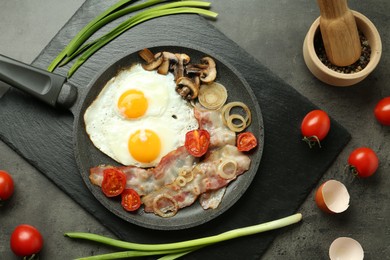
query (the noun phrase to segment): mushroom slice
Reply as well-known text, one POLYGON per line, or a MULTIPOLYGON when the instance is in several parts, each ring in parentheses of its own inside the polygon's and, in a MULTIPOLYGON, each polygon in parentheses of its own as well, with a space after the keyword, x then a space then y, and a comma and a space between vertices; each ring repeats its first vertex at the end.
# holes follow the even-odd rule
POLYGON ((208 57, 205 57, 201 59, 201 64, 203 64, 208 65, 206 69, 203 70, 201 76, 200 75, 200 80, 205 83, 209 83, 214 81, 216 78, 217 71, 216 70, 216 64, 214 60, 212 58, 208 57))
POLYGON ((147 49, 144 49, 140 51, 139 54, 146 62, 145 64, 142 64, 142 67, 146 70, 150 71, 155 69, 161 65, 163 61, 163 56, 161 52, 158 53, 154 55, 147 49), (152 54, 153 56, 153 58, 151 58, 150 54, 152 54))
POLYGON ((199 90, 199 83, 196 79, 192 80, 191 78, 185 77, 180 77, 176 82, 176 89, 177 93, 185 99, 189 100, 193 100, 194 99, 198 96, 199 90))
POLYGON ((185 68, 186 73, 190 75, 196 75, 200 76, 202 73, 204 69, 205 71, 208 67, 208 65, 204 64, 188 64, 185 68))
POLYGON ((176 64, 178 60, 177 59, 176 55, 172 53, 168 52, 162 52, 163 59, 162 63, 158 68, 157 72, 160 74, 165 75, 167 75, 171 66, 171 64, 176 64))
POLYGON ((185 76, 185 67, 190 61, 190 57, 186 54, 180 53, 176 53, 175 55, 177 59, 177 63, 175 67, 174 65, 173 71, 174 69, 174 76, 176 81, 180 78, 185 76))
POLYGON ((154 59, 154 55, 149 49, 145 48, 145 49, 140 50, 138 53, 141 58, 148 63, 151 63, 154 59))

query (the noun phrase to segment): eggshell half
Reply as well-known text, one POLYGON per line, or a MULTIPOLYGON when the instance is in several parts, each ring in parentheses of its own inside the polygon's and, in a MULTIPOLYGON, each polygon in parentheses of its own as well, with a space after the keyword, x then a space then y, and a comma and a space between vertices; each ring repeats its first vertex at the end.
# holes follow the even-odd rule
POLYGON ((340 213, 346 211, 349 206, 350 196, 344 184, 338 181, 334 180, 330 180, 323 183, 317 190, 315 196, 315 200, 318 207, 325 212, 330 213, 340 213))
POLYGON ((347 237, 340 237, 336 239, 335 239, 330 246, 329 251, 329 256, 331 260, 362 260, 364 257, 364 251, 360 243, 357 241, 351 238, 347 237))

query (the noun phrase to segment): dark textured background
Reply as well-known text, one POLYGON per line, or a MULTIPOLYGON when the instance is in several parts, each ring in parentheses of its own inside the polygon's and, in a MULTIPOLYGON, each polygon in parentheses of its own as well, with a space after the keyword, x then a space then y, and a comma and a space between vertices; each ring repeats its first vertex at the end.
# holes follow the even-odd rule
MULTIPOLYGON (((389 234, 388 229, 375 228, 374 224, 379 220, 386 222, 385 215, 386 209, 385 202, 388 197, 383 191, 387 180, 383 174, 387 166, 388 146, 383 141, 389 131, 375 124, 370 108, 380 96, 386 95, 385 74, 380 72, 387 59, 383 59, 380 67, 363 83, 348 89, 338 89, 323 85, 311 76, 306 69, 301 56, 301 43, 308 27, 318 14, 315 4, 309 4, 299 1, 293 5, 283 1, 277 6, 269 1, 247 1, 245 6, 226 5, 219 1, 214 1, 214 9, 221 14, 215 26, 273 71, 269 73, 262 65, 254 64, 261 69, 248 76, 249 69, 241 68, 250 82, 259 79, 264 81, 264 91, 257 94, 265 117, 265 121, 280 127, 278 122, 282 119, 295 125, 289 125, 290 129, 296 129, 289 133, 281 128, 282 133, 299 136, 296 127, 301 111, 289 111, 290 106, 304 109, 307 104, 305 97, 293 103, 288 97, 297 94, 282 81, 270 75, 274 73, 309 98, 348 128, 353 137, 348 149, 344 150, 339 159, 327 172, 323 179, 335 178, 344 179, 354 195, 352 202, 358 197, 363 203, 353 204, 348 212, 339 216, 331 217, 324 215, 315 208, 310 197, 301 209, 305 217, 303 224, 281 234, 264 258, 276 258, 284 256, 288 259, 294 258, 309 259, 314 257, 326 258, 328 246, 337 235, 352 235, 362 243, 364 248, 374 248, 365 252, 370 256, 386 252, 387 246, 382 243, 375 243, 375 239, 380 239, 389 234), (348 152, 355 146, 362 143, 377 149, 379 154, 384 162, 377 176, 365 182, 352 181, 340 175, 348 152), (305 16, 294 16, 295 23, 286 23, 288 18, 305 10, 305 16), (370 236, 362 227, 376 231, 377 236, 370 236), (356 218, 357 211, 368 214, 368 218, 356 218), (268 108, 272 112, 285 111, 275 116, 267 112, 268 108), (372 203, 372 198, 380 198, 377 203, 372 203), (265 97, 271 98, 263 103, 265 97), (366 137, 373 132, 372 138, 366 137), (358 123, 359 129, 354 128, 358 123)), ((29 106, 30 98, 23 105, 12 111, 30 117, 35 116, 33 125, 23 120, 12 126, 24 129, 37 127, 39 131, 36 138, 40 136, 51 138, 52 130, 61 126, 64 120, 69 122, 69 114, 53 112, 44 106, 34 104, 26 110, 22 106, 29 106), (45 112, 44 117, 54 113, 59 125, 50 123, 49 127, 45 128, 47 122, 38 118, 32 113, 33 109, 45 112)), ((304 171, 293 172, 294 169, 300 169, 301 164, 287 163, 291 150, 278 150, 273 144, 269 149, 268 158, 272 157, 282 158, 283 162, 278 164, 276 170, 298 175, 287 174, 286 183, 298 187, 294 182, 301 182, 295 176, 307 176, 299 174, 311 172, 305 168, 316 164, 316 160, 321 161, 318 154, 308 153, 309 158, 315 161, 304 161, 304 171)), ((280 216, 282 206, 295 210, 283 197, 297 191, 286 187, 282 193, 273 194, 265 193, 266 198, 254 188, 247 193, 251 200, 260 201, 269 217, 280 216), (274 196, 278 199, 272 200, 265 199, 274 196)), ((67 152, 71 147, 69 143, 71 123, 68 123, 63 132, 56 134, 55 139, 59 140, 54 156, 62 156, 63 160, 50 160, 50 167, 64 168, 61 161, 72 158, 67 152)), ((72 33, 67 25, 35 62, 38 66, 46 65, 43 57, 53 55, 52 48, 65 43, 72 33)), ((57 223, 71 223, 50 218, 41 224, 45 234, 61 244, 65 240, 54 235, 64 231, 55 228, 57 223)), ((29 161, 39 169, 47 167, 48 162, 39 158, 45 154, 40 152, 30 156, 29 161)), ((87 2, 84 7, 88 6, 89 12, 84 11, 77 13, 84 19, 88 20, 88 15, 100 9, 98 4, 87 2)), ((2 101, 5 105, 13 106, 14 102, 20 102, 20 96, 10 91, 2 101)), ((231 242, 245 245, 258 239, 267 241, 272 234, 231 242)), ((80 218, 68 227, 81 230, 91 227, 91 223, 84 223, 80 218)), ((21 149, 27 151, 37 150, 44 151, 45 149, 34 147, 30 140, 25 140, 21 149)), ((266 215, 257 216, 248 215, 239 221, 261 220, 268 219, 266 215)), ((97 73, 87 66, 79 74, 83 78, 78 83, 88 79, 83 76, 97 73)), ((257 248, 258 244, 251 246, 244 252, 260 252, 266 243, 257 248)), ((268 135, 266 123, 266 138, 279 137, 278 133, 271 131, 268 135)), ((303 200, 312 187, 296 195, 303 200)), ((260 178, 275 177, 266 169, 260 178)), ((19 139, 20 131, 12 131, 11 139, 19 139)), ((70 25, 77 27, 84 24, 78 20, 72 20, 70 25)), ((329 149, 337 139, 330 138, 325 145, 329 149)), ((323 174, 312 169, 317 174, 308 176, 314 180, 323 174)), ((108 55, 110 50, 120 50, 113 45, 104 52, 108 55)), ((85 190, 73 190, 72 195, 80 195, 85 190)), ((11 215, 14 202, 4 212, 11 215)), ((387 4, 383 3, 382 9, 374 9, 374 14, 385 9, 387 4)), ((233 244, 225 244, 221 248, 217 247, 210 252, 228 247, 233 244)), ((51 250, 47 248, 42 256, 50 256, 51 250)), ((267 166, 267 156, 265 151, 263 168, 267 166)), ((56 208, 51 201, 48 207, 56 212, 56 208)), ((72 172, 72 165, 66 165, 67 171, 72 172)), ((299 150, 293 153, 298 155, 307 150, 299 150)), ((272 186, 271 181, 259 185, 272 186)), ((290 143, 283 140, 279 147, 290 143)), ((325 155, 332 151, 320 150, 325 155)), ((285 187, 278 181, 276 187, 285 187)), ((262 206, 254 211, 263 212, 262 206)), ((386 20, 386 16, 383 12, 381 20, 386 20)), ((105 250, 93 247, 92 251, 105 250)), ((4 220, 11 219, 4 213, 4 220)), ((92 229, 100 231, 99 227, 93 226, 92 229)), ((60 252, 68 250, 62 246, 60 252)), ((52 175, 56 178, 63 178, 58 175, 52 175)), ((125 42, 126 47, 132 43, 125 42)), ((11 129, 7 126, 1 129, 11 129)), ((38 215, 29 219, 34 220, 38 215)))

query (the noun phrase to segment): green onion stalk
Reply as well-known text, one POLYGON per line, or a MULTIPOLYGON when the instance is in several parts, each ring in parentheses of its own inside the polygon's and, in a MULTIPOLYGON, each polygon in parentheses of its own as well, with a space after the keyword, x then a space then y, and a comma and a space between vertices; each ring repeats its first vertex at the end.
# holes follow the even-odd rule
POLYGON ((110 32, 103 36, 93 43, 88 45, 87 48, 83 49, 83 52, 69 70, 67 76, 71 77, 78 68, 97 51, 111 41, 120 35, 124 32, 138 24, 154 18, 170 15, 179 14, 200 14, 206 16, 212 17, 216 17, 217 14, 213 12, 199 8, 186 7, 178 8, 173 8, 151 11, 144 12, 130 18, 126 21, 110 32))
POLYGON ((122 1, 120 1, 114 6, 108 9, 92 21, 79 32, 72 40, 57 56, 48 67, 48 71, 52 71, 58 66, 62 66, 66 64, 77 56, 82 54, 68 72, 68 77, 71 77, 76 70, 91 56, 98 50, 111 41, 123 33, 136 25, 151 19, 164 16, 178 14, 190 13, 202 15, 206 17, 215 18, 218 13, 203 9, 210 7, 211 3, 200 1, 184 1, 174 2, 150 8, 140 12, 123 22, 106 34, 95 40, 85 44, 84 43, 92 34, 108 23, 126 14, 165 2, 170 2, 173 0, 148 0, 146 2, 120 9, 123 5, 128 4, 131 0, 122 1))
POLYGON ((116 259, 133 257, 157 255, 166 255, 159 259, 168 260, 175 259, 192 252, 200 248, 220 242, 229 240, 240 237, 252 235, 288 226, 299 222, 302 218, 302 214, 297 213, 290 216, 264 223, 231 230, 217 235, 190 240, 179 242, 160 244, 144 244, 128 242, 110 238, 95 234, 89 233, 75 232, 65 233, 65 236, 75 239, 82 239, 96 242, 118 248, 127 250, 128 251, 117 252, 87 257, 78 259, 88 260, 97 259, 116 259))
POLYGON ((97 16, 91 21, 81 30, 79 32, 72 40, 61 52, 53 61, 48 67, 48 71, 53 71, 61 61, 67 54, 68 53, 68 49, 72 47, 77 40, 85 34, 97 23, 105 17, 111 14, 134 0, 121 0, 97 16))
POLYGON ((112 21, 132 12, 143 9, 147 7, 168 1, 172 0, 150 0, 143 3, 125 8, 112 13, 104 17, 99 20, 87 25, 83 30, 78 33, 68 45, 55 59, 49 67, 48 70, 52 71, 57 65, 62 66, 66 64, 90 45, 90 44, 80 49, 79 48, 83 43, 97 31, 105 25, 112 21), (66 56, 67 60, 63 60, 66 56))

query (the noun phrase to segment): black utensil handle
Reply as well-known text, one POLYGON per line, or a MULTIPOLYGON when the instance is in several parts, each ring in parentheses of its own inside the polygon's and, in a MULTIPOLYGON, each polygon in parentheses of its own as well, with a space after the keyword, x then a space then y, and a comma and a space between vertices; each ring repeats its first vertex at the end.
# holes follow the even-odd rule
POLYGON ((40 69, 34 67, 7 57, 0 55, 0 80, 12 86, 28 93, 50 105, 58 108, 58 106, 68 108, 72 105, 76 99, 77 93, 76 88, 66 82, 66 78, 60 75, 56 74, 40 69))

